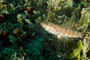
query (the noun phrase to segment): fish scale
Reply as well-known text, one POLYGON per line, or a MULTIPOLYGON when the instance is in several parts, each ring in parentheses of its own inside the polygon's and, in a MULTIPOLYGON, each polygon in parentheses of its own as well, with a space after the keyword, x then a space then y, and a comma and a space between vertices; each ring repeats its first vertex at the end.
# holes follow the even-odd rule
POLYGON ((75 38, 79 37, 82 38, 83 36, 83 34, 79 32, 66 28, 62 26, 57 25, 50 22, 45 23, 47 22, 42 22, 41 25, 46 31, 57 36, 62 37, 68 37, 75 38))

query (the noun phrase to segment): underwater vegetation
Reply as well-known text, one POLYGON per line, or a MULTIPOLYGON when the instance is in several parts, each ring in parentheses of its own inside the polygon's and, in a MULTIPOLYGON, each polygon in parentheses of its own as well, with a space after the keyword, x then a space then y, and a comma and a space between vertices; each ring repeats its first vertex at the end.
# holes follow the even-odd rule
POLYGON ((0 60, 90 60, 90 1, 88 0, 12 0, 14 1, 8 0, 0 0, 0 60))

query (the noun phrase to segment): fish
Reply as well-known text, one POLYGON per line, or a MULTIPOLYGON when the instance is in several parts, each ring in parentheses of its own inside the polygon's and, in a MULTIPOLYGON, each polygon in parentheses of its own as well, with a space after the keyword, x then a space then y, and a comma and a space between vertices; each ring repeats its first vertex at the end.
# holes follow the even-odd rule
POLYGON ((65 26, 55 24, 50 22, 41 22, 40 24, 47 32, 55 35, 59 37, 64 37, 77 38, 83 38, 83 33, 77 31, 69 28, 67 27, 63 27, 65 26))

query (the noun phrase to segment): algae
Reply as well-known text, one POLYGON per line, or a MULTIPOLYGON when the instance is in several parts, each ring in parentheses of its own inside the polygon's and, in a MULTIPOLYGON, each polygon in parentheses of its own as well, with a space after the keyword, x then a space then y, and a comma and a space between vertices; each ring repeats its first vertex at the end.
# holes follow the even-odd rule
MULTIPOLYGON (((8 0, 0 0, 0 60, 73 60, 86 60, 90 59, 90 49, 89 51, 90 45, 90 27, 90 7, 89 9, 90 2, 86 0, 12 0, 14 1, 8 0), (40 23, 44 21, 51 22, 56 24, 57 25, 62 25, 62 27, 64 27, 75 30, 81 33, 82 33, 83 37, 81 38, 67 38, 65 37, 59 38, 53 34, 48 33, 45 29, 44 30, 40 24, 40 23)), ((74 33, 76 33, 75 31, 74 33)))

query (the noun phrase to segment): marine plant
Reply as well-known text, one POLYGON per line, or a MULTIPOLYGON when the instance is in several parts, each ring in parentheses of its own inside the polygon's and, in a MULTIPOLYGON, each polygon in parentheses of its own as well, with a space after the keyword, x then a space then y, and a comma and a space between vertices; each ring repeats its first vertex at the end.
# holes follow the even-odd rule
POLYGON ((87 30, 90 22, 90 17, 89 10, 90 12, 89 8, 83 8, 81 14, 81 16, 79 24, 79 28, 77 28, 84 31, 87 30))
POLYGON ((82 59, 83 60, 90 59, 90 54, 89 56, 90 50, 89 51, 90 44, 89 46, 90 38, 90 32, 89 34, 90 28, 90 16, 89 2, 88 2, 85 0, 12 0, 14 1, 8 0, 0 0, 0 60, 70 60, 74 59, 78 60, 82 59))

